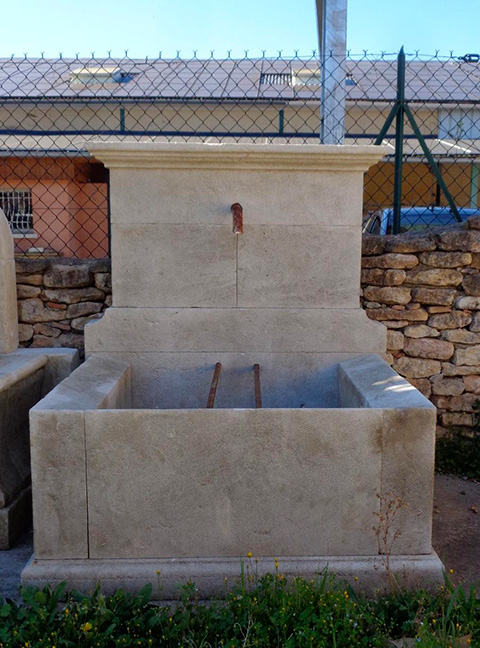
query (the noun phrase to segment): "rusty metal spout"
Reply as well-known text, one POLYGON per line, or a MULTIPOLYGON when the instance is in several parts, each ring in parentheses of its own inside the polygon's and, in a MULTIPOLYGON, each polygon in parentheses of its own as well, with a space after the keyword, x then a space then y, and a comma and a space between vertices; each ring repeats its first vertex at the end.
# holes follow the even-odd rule
POLYGON ((233 234, 243 234, 243 207, 238 203, 234 203, 231 207, 233 218, 233 234))

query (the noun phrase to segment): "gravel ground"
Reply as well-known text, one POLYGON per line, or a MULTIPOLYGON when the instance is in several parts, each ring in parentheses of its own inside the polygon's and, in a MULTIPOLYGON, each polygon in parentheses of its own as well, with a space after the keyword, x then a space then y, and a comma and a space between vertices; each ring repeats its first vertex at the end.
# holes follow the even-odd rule
POLYGON ((16 598, 18 594, 18 588, 20 581, 20 575, 23 568, 30 558, 33 552, 33 533, 30 531, 25 533, 15 547, 7 551, 0 551, 0 601, 2 596, 12 598, 16 598))
POLYGON ((437 475, 435 485, 435 496, 433 522, 433 546, 442 560, 447 570, 454 569, 452 579, 457 583, 463 583, 467 586, 475 584, 480 592, 480 482, 464 480, 460 478, 446 475, 437 475))
MULTIPOLYGON (((480 482, 468 481, 452 476, 436 475, 433 527, 433 545, 448 570, 454 569, 452 579, 457 583, 476 584, 480 591, 480 482)), ((9 551, 0 551, 0 596, 16 597, 21 571, 33 552, 32 533, 28 532, 21 539, 15 548, 9 551)))

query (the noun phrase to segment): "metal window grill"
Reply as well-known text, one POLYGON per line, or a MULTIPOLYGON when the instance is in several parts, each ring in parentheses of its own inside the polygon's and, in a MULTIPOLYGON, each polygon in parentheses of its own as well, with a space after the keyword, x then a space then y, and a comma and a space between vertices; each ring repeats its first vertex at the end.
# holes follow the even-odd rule
POLYGON ((456 222, 450 204, 454 204, 461 219, 480 208, 480 59, 479 55, 422 56, 417 53, 406 53, 403 115, 413 114, 418 130, 428 148, 428 156, 407 118, 401 130, 395 118, 385 130, 385 122, 398 100, 397 53, 364 54, 320 61, 318 55, 285 57, 280 51, 277 57, 210 58, 189 57, 132 59, 125 57, 20 58, 0 59, 0 186, 25 197, 13 206, 2 198, 16 233, 16 254, 29 256, 106 257, 109 253, 109 172, 86 152, 88 139, 278 143, 318 144, 320 131, 328 132, 330 115, 345 101, 345 115, 341 117, 345 144, 373 144, 380 134, 390 153, 366 174, 364 186, 364 229, 384 233, 393 230, 391 214, 395 196, 397 203, 397 225, 400 231, 456 222), (327 74, 343 80, 337 102, 322 99, 322 80, 327 74), (402 161, 401 183, 394 192, 395 165, 402 161), (22 192, 31 192, 28 200, 22 192))
POLYGON ((0 207, 3 211, 9 223, 13 233, 30 234, 33 230, 32 196, 30 190, 0 190, 0 207))

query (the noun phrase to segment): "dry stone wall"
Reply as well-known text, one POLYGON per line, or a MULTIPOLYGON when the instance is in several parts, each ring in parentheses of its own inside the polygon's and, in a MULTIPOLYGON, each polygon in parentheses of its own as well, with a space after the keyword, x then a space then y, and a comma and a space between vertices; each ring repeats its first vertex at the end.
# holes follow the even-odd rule
POLYGON ((375 236, 364 236, 362 266, 362 295, 363 305, 369 317, 382 323, 389 329, 387 337, 388 359, 397 372, 404 376, 433 402, 438 409, 440 435, 456 427, 472 427, 474 422, 474 405, 480 397, 480 217, 473 217, 463 224, 421 233, 385 237, 375 236))
MULTIPOLYGON (((382 237, 378 236, 364 236, 361 299, 368 316, 388 327, 388 361, 437 406, 439 415, 439 434, 458 427, 473 427, 475 402, 480 399, 480 217, 474 217, 464 224, 424 233, 382 237)), ((99 318, 111 303, 111 285, 110 264, 109 260, 88 260, 77 262, 62 260, 23 260, 16 261, 20 339, 23 346, 48 347, 76 347, 83 353, 83 328, 88 321, 99 318)))
POLYGON ((26 347, 75 347, 83 354, 83 331, 85 324, 91 320, 101 317, 104 311, 111 303, 111 285, 110 264, 109 260, 88 260, 78 263, 55 259, 17 259, 16 270, 20 345, 26 347))

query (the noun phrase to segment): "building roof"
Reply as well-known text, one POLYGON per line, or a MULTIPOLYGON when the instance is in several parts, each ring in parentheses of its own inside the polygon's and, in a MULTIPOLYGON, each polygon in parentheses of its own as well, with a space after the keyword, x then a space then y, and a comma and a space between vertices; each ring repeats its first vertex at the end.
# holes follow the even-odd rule
MULTIPOLYGON (((113 100, 130 98, 134 101, 181 98, 185 100, 277 100, 281 101, 319 99, 320 85, 304 86, 292 83, 298 70, 318 71, 318 62, 314 59, 202 59, 185 60, 181 59, 17 59, 0 59, 0 97, 4 99, 29 98, 35 101, 45 100, 113 100), (112 79, 96 83, 82 73, 89 70, 94 77, 94 68, 111 71, 112 79)), ((444 102, 467 103, 480 101, 480 64, 453 59, 424 61, 416 59, 406 62, 406 98, 412 101, 440 103, 444 102)), ((393 101, 396 91, 396 60, 364 58, 360 60, 348 59, 346 63, 347 78, 345 87, 347 98, 353 101, 393 101)))
MULTIPOLYGON (((88 141, 107 141, 184 142, 186 138, 182 137, 111 135, 93 135, 86 137, 82 135, 71 136, 23 135, 0 135, 0 158, 15 155, 16 157, 29 156, 67 157, 90 156, 87 151, 88 141)), ((454 158, 467 161, 480 157, 480 140, 466 140, 450 141, 442 139, 430 139, 428 143, 429 149, 439 163, 443 160, 451 162, 454 158)), ((273 144, 280 144, 284 143, 318 145, 318 139, 312 138, 306 140, 302 137, 295 138, 247 137, 241 137, 241 143, 273 144)), ((408 159, 424 160, 424 154, 420 144, 416 139, 405 139, 404 144, 404 154, 408 159)), ((226 136, 218 136, 203 137, 189 136, 188 142, 197 142, 215 143, 220 142, 231 143, 233 138, 226 136)), ((356 138, 347 134, 345 138, 345 144, 374 144, 374 138, 356 138)), ((391 149, 387 156, 394 156, 395 146, 394 138, 387 138, 381 143, 391 149)))

